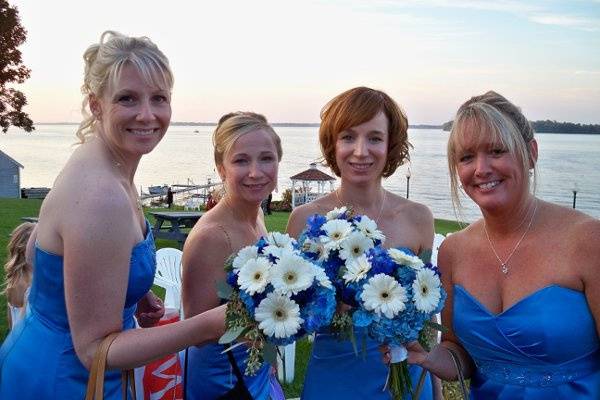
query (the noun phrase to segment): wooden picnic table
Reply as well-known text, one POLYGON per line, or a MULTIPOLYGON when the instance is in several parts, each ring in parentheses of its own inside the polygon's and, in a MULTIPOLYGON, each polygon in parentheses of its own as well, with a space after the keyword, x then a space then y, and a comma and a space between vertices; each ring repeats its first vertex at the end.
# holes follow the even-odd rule
POLYGON ((182 231, 181 228, 191 228, 200 218, 203 214, 203 212, 193 211, 174 211, 172 212, 167 211, 163 212, 149 212, 154 217, 155 221, 154 225, 152 229, 155 239, 159 238, 164 239, 175 240, 179 242, 182 247, 187 237, 187 233, 182 231), (169 221, 169 225, 163 225, 165 221, 169 221))

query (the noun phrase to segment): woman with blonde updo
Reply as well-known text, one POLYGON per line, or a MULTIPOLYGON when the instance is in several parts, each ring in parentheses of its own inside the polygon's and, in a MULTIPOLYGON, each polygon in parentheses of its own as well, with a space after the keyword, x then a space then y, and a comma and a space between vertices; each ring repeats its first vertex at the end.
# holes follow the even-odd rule
MULTIPOLYGON (((201 344, 219 337, 224 332, 224 309, 211 310, 181 323, 135 331, 134 312, 142 325, 152 325, 165 311, 150 292, 156 267, 154 241, 149 223, 144 217, 134 182, 134 176, 141 157, 154 149, 166 132, 170 122, 173 78, 167 58, 147 37, 129 37, 110 31, 101 35, 100 42, 89 47, 85 53, 84 101, 83 108, 85 118, 77 132, 81 143, 68 160, 42 205, 36 230, 30 241, 34 272, 29 302, 30 310, 25 319, 15 326, 0 349, 0 399, 84 399, 90 367, 98 346, 109 334, 118 333, 107 353, 107 370, 129 369, 195 344, 201 344)), ((107 372, 104 390, 105 399, 121 398, 120 374, 116 371, 107 372)))
MULTIPOLYGON (((267 233, 260 204, 275 188, 277 181, 278 166, 282 156, 282 150, 279 138, 264 116, 248 112, 237 112, 225 115, 221 118, 213 136, 215 165, 224 184, 225 194, 215 207, 206 213, 194 227, 185 243, 183 254, 182 298, 185 315, 189 318, 219 305, 216 283, 227 279, 223 267, 227 258, 242 248, 255 243, 267 233)), ((190 348, 188 352, 189 359, 186 383, 187 399, 216 399, 227 394, 231 398, 244 398, 241 393, 250 394, 254 400, 270 399, 271 367, 265 363, 255 376, 246 376, 240 382, 232 372, 233 362, 243 372, 246 366, 246 346, 240 346, 231 351, 233 359, 221 353, 225 348, 214 343, 190 348)))

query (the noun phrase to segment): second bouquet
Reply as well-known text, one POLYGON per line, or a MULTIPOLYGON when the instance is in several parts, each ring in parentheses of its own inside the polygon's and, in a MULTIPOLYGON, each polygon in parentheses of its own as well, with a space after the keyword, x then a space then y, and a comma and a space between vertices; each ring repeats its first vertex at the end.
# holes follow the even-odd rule
POLYGON ((218 342, 222 344, 230 344, 236 340, 241 340, 248 345, 248 359, 245 373, 252 376, 260 367, 264 359, 269 357, 274 346, 287 345, 330 324, 336 307, 335 290, 324 269, 303 256, 299 250, 297 242, 286 234, 272 232, 252 246, 244 247, 226 262, 227 282, 219 287, 221 297, 228 300, 226 319, 226 332, 218 342))

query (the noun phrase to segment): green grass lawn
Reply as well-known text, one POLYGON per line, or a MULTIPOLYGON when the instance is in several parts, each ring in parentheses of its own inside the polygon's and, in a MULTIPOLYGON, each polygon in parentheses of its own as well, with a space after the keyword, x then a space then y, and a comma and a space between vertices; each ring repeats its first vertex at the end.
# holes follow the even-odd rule
MULTIPOLYGON (((38 216, 41 201, 32 199, 0 199, 0 259, 3 265, 6 259, 6 248, 10 232, 22 222, 21 217, 38 216)), ((303 380, 311 350, 311 343, 305 339, 298 342, 296 348, 295 378, 292 383, 283 385, 287 397, 299 397, 302 387, 303 380)), ((289 213, 276 211, 271 215, 265 216, 266 226, 269 231, 285 231, 289 213)), ((461 229, 455 221, 441 220, 435 220, 435 226, 436 232, 445 234, 461 229)), ((0 314, 0 338, 4 338, 7 332, 7 325, 6 314, 3 310, 0 314)), ((178 242, 160 239, 156 241, 157 248, 170 247, 178 247, 178 242)), ((154 221, 149 212, 159 210, 164 211, 165 209, 145 208, 145 213, 152 225, 154 221)), ((6 300, 3 294, 0 298, 0 304, 4 305, 6 300)), ((165 295, 161 288, 155 288, 159 295, 165 295)), ((453 388, 445 385, 445 389, 449 394, 453 388)), ((4 273, 0 279, 4 283, 4 273)))

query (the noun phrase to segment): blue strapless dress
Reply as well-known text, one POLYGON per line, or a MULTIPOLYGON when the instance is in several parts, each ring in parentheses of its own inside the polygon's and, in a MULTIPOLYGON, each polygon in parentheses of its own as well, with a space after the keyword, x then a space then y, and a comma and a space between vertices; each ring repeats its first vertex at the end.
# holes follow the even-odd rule
MULTIPOLYGON (((29 300, 30 311, 27 316, 14 327, 0 349, 0 399, 43 400, 66 399, 84 399, 89 374, 75 353, 70 332, 64 296, 63 257, 46 251, 36 245, 35 251, 33 280, 29 300)), ((152 286, 156 265, 154 239, 149 224, 146 220, 147 237, 132 249, 127 291, 123 313, 123 330, 135 328, 134 315, 137 302, 145 295, 152 286)), ((121 400, 121 376, 119 371, 109 371, 105 378, 105 399, 121 400)))
MULTIPOLYGON (((349 340, 339 340, 335 335, 327 333, 320 333, 316 335, 311 356, 307 370, 301 399, 306 400, 339 399, 350 400, 360 400, 364 399, 375 400, 381 399, 390 400, 391 396, 388 390, 383 390, 388 372, 388 368, 382 361, 378 343, 366 337, 366 353, 363 357, 361 348, 365 332, 355 332, 359 349, 359 355, 355 353, 352 344, 349 340)), ((432 399, 432 382, 428 373, 419 399, 424 400, 432 399)), ((414 365, 410 365, 410 373, 414 388, 416 388, 422 369, 414 365)))
POLYGON ((522 299, 510 308, 497 315, 492 314, 468 292, 462 286, 454 285, 453 327, 455 333, 476 364, 477 369, 471 380, 471 399, 520 399, 531 400, 554 399, 600 399, 600 342, 595 323, 584 294, 578 291, 556 285, 552 285, 539 290, 522 299))
MULTIPOLYGON (((226 354, 220 354, 226 347, 218 344, 208 344, 203 346, 193 346, 188 348, 188 365, 186 375, 186 395, 188 400, 213 400, 224 394, 232 388, 237 381, 226 354)), ((244 376, 244 383, 255 400, 268 400, 270 393, 270 364, 264 363, 255 376, 244 376)), ((242 345, 232 350, 235 359, 239 369, 243 375, 246 367, 246 346, 242 345)))

